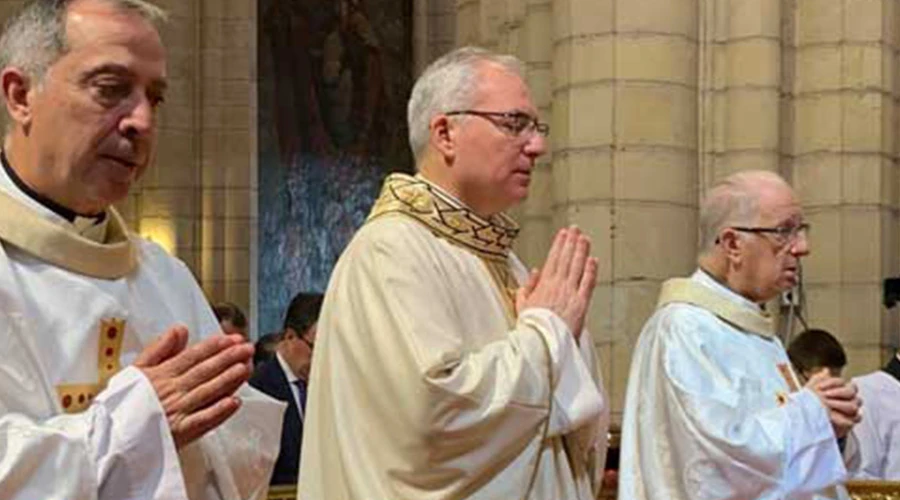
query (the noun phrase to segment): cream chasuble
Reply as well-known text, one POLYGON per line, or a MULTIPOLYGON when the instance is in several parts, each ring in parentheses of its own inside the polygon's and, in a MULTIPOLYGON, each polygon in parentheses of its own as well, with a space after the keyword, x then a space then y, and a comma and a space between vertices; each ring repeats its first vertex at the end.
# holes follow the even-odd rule
POLYGON ((700 270, 689 279, 673 279, 663 285, 658 309, 645 325, 637 344, 631 366, 624 413, 619 485, 619 500, 751 500, 848 498, 841 485, 846 473, 827 413, 815 394, 806 389, 800 389, 781 342, 773 334, 772 321, 755 304, 729 290, 700 270))
POLYGON ((509 249, 518 227, 504 215, 483 220, 437 187, 419 177, 396 174, 388 178, 368 220, 352 240, 333 272, 320 318, 307 405, 298 495, 302 500, 559 499, 593 499, 599 486, 606 452, 607 405, 589 332, 578 345, 561 318, 546 309, 528 309, 515 316, 513 294, 527 272, 509 249))
POLYGON ((182 324, 188 327, 193 343, 220 330, 204 296, 185 265, 154 244, 128 234, 120 216, 112 209, 103 223, 68 222, 22 193, 0 168, 0 365, 0 498, 14 500, 59 499, 71 500, 176 499, 264 499, 272 466, 278 451, 283 405, 246 386, 239 391, 244 405, 227 423, 177 453, 163 410, 149 382, 138 369, 127 367, 145 346, 172 325, 182 324))

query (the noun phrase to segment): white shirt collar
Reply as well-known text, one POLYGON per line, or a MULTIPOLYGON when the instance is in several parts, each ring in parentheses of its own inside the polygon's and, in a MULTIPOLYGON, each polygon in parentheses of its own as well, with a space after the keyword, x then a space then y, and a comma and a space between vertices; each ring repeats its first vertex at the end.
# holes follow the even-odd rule
POLYGON ((280 353, 276 351, 276 358, 289 383, 290 384, 294 384, 299 378, 294 374, 289 365, 280 353))

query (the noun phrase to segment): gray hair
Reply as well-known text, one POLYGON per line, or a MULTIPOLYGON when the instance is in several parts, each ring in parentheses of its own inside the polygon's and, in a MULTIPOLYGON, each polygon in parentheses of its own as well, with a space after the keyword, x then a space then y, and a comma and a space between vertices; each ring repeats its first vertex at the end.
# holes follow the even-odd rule
POLYGON ((431 119, 436 115, 469 107, 474 99, 477 88, 477 71, 484 63, 495 64, 524 79, 524 64, 516 56, 495 53, 479 47, 466 46, 455 50, 437 59, 428 66, 415 82, 408 105, 407 114, 410 145, 417 164, 429 140, 431 119))
POLYGON ((760 186, 764 184, 770 185, 775 184, 788 186, 786 182, 780 175, 769 171, 753 170, 735 173, 725 178, 713 186, 707 193, 700 206, 699 221, 700 253, 705 254, 712 250, 716 245, 720 232, 727 227, 738 225, 754 225, 759 215, 759 208, 760 186))
MULTIPOLYGON (((67 52, 68 46, 65 30, 68 8, 76 0, 30 0, 6 22, 0 42, 0 68, 13 67, 19 68, 35 82, 40 82, 51 65, 67 52)), ((124 11, 135 12, 155 26, 161 25, 168 18, 164 10, 144 0, 99 0, 124 11)))

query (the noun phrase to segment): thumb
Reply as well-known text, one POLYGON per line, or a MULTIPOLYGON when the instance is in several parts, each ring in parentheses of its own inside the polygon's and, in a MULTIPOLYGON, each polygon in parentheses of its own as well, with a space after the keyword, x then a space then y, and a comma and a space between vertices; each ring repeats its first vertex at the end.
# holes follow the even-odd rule
POLYGON ((134 365, 139 368, 155 366, 178 354, 186 348, 188 339, 188 331, 186 327, 182 325, 176 325, 165 332, 152 343, 145 348, 134 362, 134 365))

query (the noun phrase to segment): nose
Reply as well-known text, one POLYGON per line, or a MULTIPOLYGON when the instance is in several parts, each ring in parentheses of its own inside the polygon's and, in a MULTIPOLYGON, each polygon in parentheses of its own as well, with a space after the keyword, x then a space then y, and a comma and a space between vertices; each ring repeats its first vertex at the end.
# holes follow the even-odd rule
POLYGON ((152 132, 155 125, 155 109, 149 98, 142 96, 134 102, 129 110, 121 119, 119 123, 120 132, 124 137, 135 138, 144 136, 152 132))
POLYGON ((525 154, 532 158, 536 158, 543 155, 547 152, 547 137, 536 131, 533 131, 525 144, 524 149, 525 154))
POLYGON ((791 244, 790 248, 790 252, 793 256, 798 257, 802 257, 808 255, 810 252, 810 247, 807 232, 805 231, 800 231, 797 235, 795 240, 791 244))

